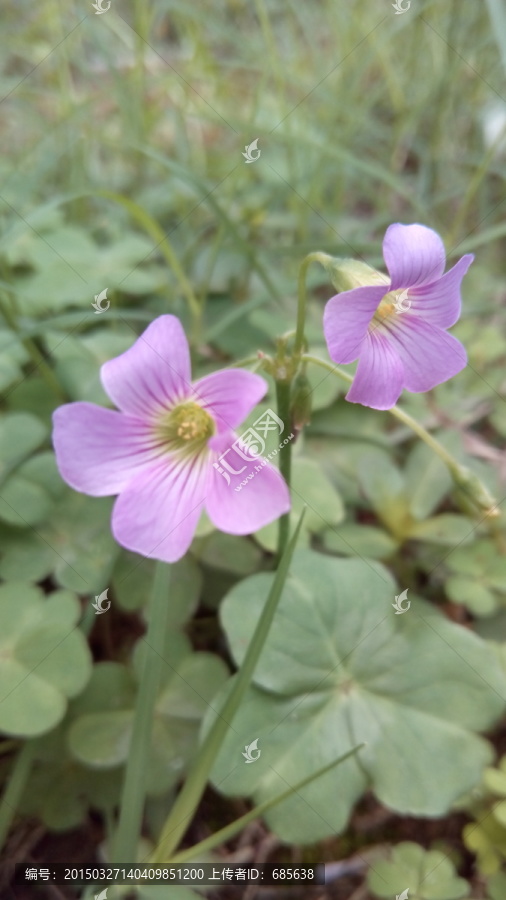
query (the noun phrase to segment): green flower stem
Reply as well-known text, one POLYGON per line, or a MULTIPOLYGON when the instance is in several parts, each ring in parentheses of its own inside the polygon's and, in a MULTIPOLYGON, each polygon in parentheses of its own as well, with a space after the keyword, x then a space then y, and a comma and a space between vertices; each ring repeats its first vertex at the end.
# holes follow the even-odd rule
POLYGON ((252 821, 263 815, 269 810, 298 792, 311 782, 322 776, 354 754, 365 745, 362 743, 329 764, 321 768, 278 795, 260 804, 241 817, 192 847, 177 854, 170 860, 170 864, 181 863, 198 859, 201 854, 221 845, 233 837, 252 821))
MULTIPOLYGON (((284 423, 283 433, 290 433, 291 424, 290 417, 291 381, 284 381, 276 380, 276 389, 277 409, 279 417, 284 423)), ((291 481, 291 451, 292 453, 291 441, 279 449, 279 469, 289 489, 291 481)), ((289 512, 279 518, 278 545, 277 552, 279 560, 283 554, 288 541, 290 524, 290 514, 289 512)))
POLYGON ((17 755, 11 774, 0 803, 0 849, 2 848, 7 837, 18 806, 25 789, 31 770, 35 749, 35 741, 27 741, 17 755))
POLYGON ((294 351, 295 358, 302 352, 305 338, 304 333, 306 313, 307 297, 306 281, 307 271, 311 263, 318 262, 324 265, 332 260, 329 255, 319 251, 315 251, 307 255, 302 262, 299 269, 298 282, 298 295, 297 318, 294 351))
MULTIPOLYGON (((387 411, 417 434, 440 458, 447 466, 457 487, 472 501, 473 505, 490 517, 496 517, 500 515, 497 502, 477 476, 464 466, 435 438, 414 418, 395 405, 387 411)), ((318 365, 349 383, 353 380, 352 376, 331 363, 307 354, 302 357, 302 361, 318 365)))
POLYGON ((161 864, 170 858, 187 829, 203 794, 212 767, 235 714, 241 703, 249 685, 258 660, 264 646, 284 585, 304 515, 303 511, 291 540, 285 550, 277 571, 263 611, 247 649, 246 655, 228 696, 207 734, 183 787, 178 795, 164 827, 158 844, 150 860, 151 864, 161 864))
POLYGON ((136 862, 138 841, 140 835, 145 795, 146 774, 148 769, 155 704, 159 688, 163 662, 163 656, 169 600, 168 595, 170 569, 167 564, 159 562, 156 567, 150 603, 148 628, 145 637, 146 645, 138 693, 136 698, 131 741, 121 799, 119 820, 112 857, 115 863, 136 862))

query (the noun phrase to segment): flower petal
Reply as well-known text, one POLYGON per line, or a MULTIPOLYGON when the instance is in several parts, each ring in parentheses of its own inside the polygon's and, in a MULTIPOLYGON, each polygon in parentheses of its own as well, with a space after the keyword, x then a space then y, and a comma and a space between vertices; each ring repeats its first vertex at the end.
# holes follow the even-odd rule
POLYGON ((398 355, 390 344, 389 336, 384 333, 382 328, 377 328, 374 332, 369 334, 364 344, 353 382, 346 396, 347 401, 361 404, 375 409, 384 410, 389 409, 395 405, 402 391, 404 379, 404 369, 398 355))
POLYGON ((206 503, 206 507, 210 520, 221 530, 230 534, 244 535, 252 533, 288 512, 290 508, 290 495, 287 485, 277 469, 262 457, 246 460, 242 458, 233 450, 225 456, 225 462, 238 473, 232 474, 220 458, 237 440, 237 434, 230 432, 213 438, 213 446, 217 452, 212 452, 216 463, 228 475, 229 481, 215 468, 210 469, 212 473, 206 503))
POLYGON ((462 280, 474 258, 470 253, 461 258, 456 265, 434 283, 411 289, 409 292, 410 310, 434 325, 443 328, 448 328, 455 324, 460 315, 461 305, 460 287, 462 280))
POLYGON ((403 364, 405 372, 404 387, 411 392, 425 392, 454 376, 467 365, 467 354, 462 344, 450 334, 418 316, 398 315, 394 324, 389 319, 389 339, 403 364))
POLYGON ((101 369, 101 379, 105 390, 118 408, 127 413, 144 419, 179 402, 187 396, 191 387, 191 366, 187 339, 181 324, 175 316, 163 315, 154 320, 127 351, 104 364, 101 369))
POLYGON ((152 445, 148 428, 141 420, 85 402, 77 402, 60 406, 53 414, 53 440, 58 468, 65 481, 76 490, 94 496, 106 496, 120 493, 132 479, 156 457, 156 448, 152 445))
POLYGON ((213 372, 194 383, 193 388, 198 402, 211 413, 216 422, 219 432, 229 431, 240 425, 267 392, 268 386, 265 380, 258 375, 241 369, 230 369, 213 372))
POLYGON ((355 361, 360 354, 363 342, 366 337, 369 324, 382 298, 389 289, 388 283, 384 286, 366 286, 343 292, 333 297, 327 302, 324 313, 323 324, 324 332, 330 357, 336 363, 343 364, 355 361))
POLYGON ((113 509, 112 531, 117 543, 146 557, 174 563, 185 554, 191 543, 205 500, 208 482, 209 455, 203 452, 198 458, 165 457, 149 467, 130 483, 117 499, 113 509))
POLYGON ((383 254, 391 279, 391 290, 414 287, 418 285, 433 283, 443 274, 446 260, 445 250, 442 240, 436 232, 420 224, 405 225, 398 223, 389 226, 386 232, 383 243, 383 254))

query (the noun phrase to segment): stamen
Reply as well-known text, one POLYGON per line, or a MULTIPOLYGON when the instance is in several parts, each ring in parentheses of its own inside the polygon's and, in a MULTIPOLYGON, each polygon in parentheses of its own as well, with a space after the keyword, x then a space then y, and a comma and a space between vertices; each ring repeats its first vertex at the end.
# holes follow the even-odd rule
POLYGON ((179 449, 189 450, 192 454, 198 452, 204 447, 208 440, 215 432, 215 424, 211 415, 198 404, 194 402, 187 402, 178 405, 159 420, 156 429, 157 435, 170 450, 179 449))
POLYGON ((408 295, 406 290, 396 290, 388 293, 383 297, 375 312, 369 328, 370 331, 379 325, 384 323, 390 317, 398 313, 406 312, 410 308, 410 303, 407 297, 408 295))

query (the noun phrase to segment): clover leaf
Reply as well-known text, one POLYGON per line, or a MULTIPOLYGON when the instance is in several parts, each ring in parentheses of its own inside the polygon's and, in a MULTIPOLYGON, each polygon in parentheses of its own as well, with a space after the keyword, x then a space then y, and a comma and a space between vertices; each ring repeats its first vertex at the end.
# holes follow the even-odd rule
POLYGON ((94 498, 85 496, 65 487, 62 492, 49 517, 32 531, 18 529, 2 536, 3 555, 0 564, 0 575, 6 579, 16 579, 20 567, 27 579, 39 580, 51 574, 61 587, 84 594, 99 593, 108 582, 119 548, 111 535, 110 520, 113 500, 109 498, 94 498))
POLYGON ((371 503, 378 517, 398 541, 421 540, 433 543, 454 546, 471 540, 473 535, 473 523, 469 518, 451 513, 443 513, 435 516, 429 515, 437 506, 448 489, 449 481, 445 466, 440 460, 434 461, 426 448, 417 448, 412 452, 404 473, 380 452, 365 454, 358 463, 358 475, 363 491, 371 503))
MULTIPOLYGON (((228 795, 254 795, 256 803, 268 799, 363 741, 367 744, 358 754, 267 814, 268 825, 287 842, 312 842, 344 829, 353 804, 369 786, 384 805, 408 815, 441 816, 461 794, 475 785, 491 756, 490 744, 472 732, 489 728, 505 708, 506 680, 499 663, 483 640, 445 618, 437 609, 416 598, 407 614, 397 617, 391 607, 398 590, 388 571, 379 563, 365 560, 331 558, 301 549, 295 558, 273 623, 254 675, 254 683, 236 716, 213 771, 213 784, 228 795), (242 765, 241 751, 256 738, 262 753, 254 765, 242 765)), ((240 665, 263 607, 273 576, 262 572, 233 587, 222 605, 222 621, 235 662, 240 665)))
POLYGON ((368 873, 368 886, 375 896, 390 899, 397 895, 409 896, 409 900, 459 900, 469 896, 470 886, 466 880, 457 876, 453 863, 442 852, 435 850, 426 851, 422 846, 412 842, 403 842, 392 849, 391 860, 376 861, 368 873))
POLYGON ((119 801, 123 775, 120 766, 112 770, 85 767, 70 753, 68 736, 73 722, 84 713, 99 711, 113 716, 117 710, 132 704, 135 697, 135 681, 126 666, 113 662, 95 664, 90 678, 83 692, 69 703, 67 714, 59 726, 48 734, 36 739, 33 766, 21 805, 23 813, 40 818, 50 830, 58 831, 76 827, 83 821, 90 807, 112 814, 119 801))
MULTIPOLYGON (((152 582, 156 562, 123 549, 118 558, 112 576, 115 600, 122 609, 128 612, 139 610, 148 605, 149 601, 150 586, 152 582)), ((168 602, 169 606, 168 612, 170 625, 178 628, 190 618, 197 608, 202 586, 202 576, 199 567, 190 557, 186 556, 174 564, 168 602)))
POLYGON ((111 814, 118 804, 121 792, 122 780, 122 773, 120 769, 113 771, 94 771, 79 764, 69 753, 67 745, 67 734, 68 720, 66 719, 57 728, 41 738, 37 739, 32 770, 19 808, 25 815, 40 819, 49 830, 58 832, 77 827, 85 820, 89 807, 111 814))
MULTIPOLYGON (((163 656, 166 666, 155 709, 147 788, 148 793, 154 795, 164 792, 177 782, 196 750, 196 739, 201 720, 214 695, 226 679, 227 671, 225 664, 217 656, 206 652, 192 653, 188 638, 168 628, 163 656)), ((73 706, 73 719, 68 731, 68 746, 72 757, 85 767, 96 770, 110 770, 124 764, 128 756, 132 732, 136 687, 136 677, 142 664, 143 655, 152 651, 141 638, 135 648, 133 673, 118 664, 107 663, 96 665, 89 685, 73 706)))
POLYGON ((497 873, 506 860, 506 828, 499 823, 492 815, 484 815, 480 821, 467 824, 464 828, 462 833, 464 845, 476 855, 478 868, 483 875, 491 875, 497 873))
POLYGON ((449 556, 446 564, 451 573, 445 584, 445 590, 449 598, 455 602, 465 604, 474 614, 484 616, 493 614, 500 606, 506 605, 506 561, 492 541, 485 538, 476 541, 471 547, 458 548, 449 556))
POLYGON ((131 346, 132 340, 131 330, 122 328, 114 331, 106 329, 83 336, 66 336, 64 340, 57 331, 47 336, 48 342, 56 348, 52 351, 56 373, 71 400, 82 400, 103 405, 110 405, 110 400, 102 385, 100 377, 100 366, 108 359, 121 354, 131 346))
POLYGON ((502 797, 506 797, 506 755, 501 758, 498 768, 488 767, 484 770, 483 777, 483 781, 485 786, 489 792, 496 794, 502 797))
MULTIPOLYGON (((452 481, 446 465, 425 444, 417 443, 409 453, 403 471, 392 461, 390 448, 387 443, 382 447, 381 427, 373 410, 360 410, 360 415, 348 405, 339 401, 331 407, 316 413, 306 435, 306 446, 313 459, 317 459, 326 474, 348 503, 348 507, 364 507, 364 499, 373 509, 380 523, 388 530, 363 535, 357 531, 348 537, 347 531, 352 522, 328 530, 323 536, 324 545, 331 551, 344 555, 371 555, 360 547, 370 544, 375 558, 386 557, 405 541, 414 540, 451 546, 472 540, 472 522, 467 516, 450 513, 434 514, 452 487, 452 481)), ((439 441, 459 456, 456 438, 443 433, 437 435, 439 441)))
POLYGON ((487 894, 488 900, 503 900, 506 895, 506 874, 501 872, 491 876, 488 880, 487 885, 487 894))
POLYGON ((203 564, 215 569, 220 569, 238 575, 250 575, 259 568, 262 554, 257 545, 247 538, 232 535, 217 531, 214 531, 209 535, 195 539, 192 545, 192 552, 199 560, 203 564))
POLYGON ((149 239, 135 232, 121 234, 121 239, 109 244, 97 244, 82 227, 64 222, 61 216, 60 221, 46 224, 43 239, 26 231, 13 241, 8 249, 8 257, 13 264, 29 267, 30 271, 19 276, 16 281, 16 288, 24 314, 38 314, 92 302, 94 295, 107 286, 121 285, 122 290, 135 294, 155 289, 163 284, 163 269, 152 264, 140 266, 152 252, 153 246, 149 239), (82 277, 92 272, 92 278, 82 277))
POLYGON ((21 412, 13 412, 0 416, 0 482, 4 481, 8 474, 13 470, 35 450, 42 442, 46 435, 46 429, 43 423, 35 416, 29 413, 21 412))
POLYGON ((1 489, 0 508, 0 519, 19 528, 24 528, 40 523, 48 517, 65 488, 57 469, 54 453, 48 451, 31 457, 20 465, 6 480, 1 489))
POLYGON ((323 546, 330 552, 346 556, 364 556, 375 559, 383 559, 392 556, 398 548, 399 544, 385 530, 369 525, 363 525, 350 521, 331 529, 325 530, 322 535, 323 546))
POLYGON ((476 855, 478 868, 481 873, 488 875, 498 872, 506 857, 506 799, 506 762, 506 756, 503 756, 497 767, 486 767, 483 773, 480 803, 472 805, 471 809, 475 822, 467 824, 463 830, 463 839, 465 846, 476 855), (498 802, 497 797, 501 798, 498 802))
POLYGON ((80 615, 80 608, 76 597, 67 591, 56 591, 47 598, 37 587, 19 582, 0 586, 0 730, 8 734, 24 737, 33 737, 54 728, 64 717, 68 699, 77 695, 85 685, 91 673, 90 653, 83 634, 75 627, 80 615))
MULTIPOLYGON (((506 756, 503 756, 497 768, 492 767, 488 767, 484 770, 483 777, 483 785, 489 794, 498 796, 502 798, 506 798, 506 756)), ((495 802, 491 810, 491 814, 500 825, 506 828, 506 800, 502 799, 500 802, 495 802)))
MULTIPOLYGON (((329 526, 334 526, 340 523, 344 518, 344 506, 340 495, 321 468, 318 463, 307 458, 300 457, 293 460, 292 485, 292 506, 290 514, 292 528, 300 517, 303 508, 307 507, 301 533, 305 542, 309 543, 310 535, 321 531, 329 526)), ((278 527, 277 522, 273 522, 258 531, 255 536, 262 547, 271 552, 275 551, 277 545, 278 527)))
POLYGON ((28 354, 17 335, 13 332, 3 327, 0 330, 0 389, 3 391, 22 376, 22 365, 28 360, 28 354))

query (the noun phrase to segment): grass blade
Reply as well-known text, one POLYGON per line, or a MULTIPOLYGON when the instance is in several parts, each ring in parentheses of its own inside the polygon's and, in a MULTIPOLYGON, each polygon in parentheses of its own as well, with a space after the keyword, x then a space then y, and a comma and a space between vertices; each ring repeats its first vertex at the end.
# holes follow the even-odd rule
POLYGON ((170 864, 181 863, 197 859, 201 853, 206 852, 228 841, 252 821, 258 818, 273 807, 287 799, 293 794, 298 792, 311 782, 322 776, 354 754, 363 747, 365 743, 361 743, 331 763, 321 768, 278 795, 260 804, 238 819, 192 847, 177 854, 170 860, 170 864))
POLYGON ((293 535, 283 554, 262 615, 258 623, 233 688, 205 738, 193 767, 184 785, 179 794, 163 829, 159 843, 150 861, 156 864, 168 860, 186 831, 204 791, 208 777, 228 729, 250 683, 255 668, 265 643, 281 596, 304 516, 303 511, 293 535))

